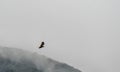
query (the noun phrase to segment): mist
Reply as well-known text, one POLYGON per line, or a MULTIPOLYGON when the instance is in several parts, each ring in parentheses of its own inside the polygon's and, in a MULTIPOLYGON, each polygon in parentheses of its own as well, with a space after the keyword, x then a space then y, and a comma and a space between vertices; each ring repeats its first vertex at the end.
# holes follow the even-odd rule
POLYGON ((120 72, 119 65, 120 67, 120 51, 119 53, 120 47, 120 1, 118 0, 0 0, 0 46, 14 47, 17 48, 27 50, 32 52, 36 52, 43 55, 47 56, 55 60, 69 64, 85 72, 120 72), (45 48, 39 50, 38 48, 40 44, 43 40, 45 43, 45 48))
POLYGON ((68 65, 64 63, 61 63, 46 57, 46 56, 41 55, 35 52, 34 53, 27 51, 19 49, 13 48, 4 47, 0 47, 0 72, 82 72, 78 70, 73 67, 68 65))

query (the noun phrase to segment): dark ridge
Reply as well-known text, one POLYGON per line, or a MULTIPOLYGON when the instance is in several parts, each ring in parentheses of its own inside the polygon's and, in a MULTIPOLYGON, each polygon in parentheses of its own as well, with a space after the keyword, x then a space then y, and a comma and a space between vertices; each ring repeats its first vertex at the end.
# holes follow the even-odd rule
POLYGON ((33 53, 18 49, 14 48, 12 48, 0 47, 0 72, 81 72, 80 70, 76 69, 73 67, 67 64, 58 62, 58 61, 53 60, 42 55, 36 54, 38 53, 33 53))
POLYGON ((1 57, 0 60, 0 72, 44 72, 42 70, 38 70, 34 64, 24 61, 21 62, 23 63, 14 62, 16 61, 11 61, 10 59, 6 59, 1 57))

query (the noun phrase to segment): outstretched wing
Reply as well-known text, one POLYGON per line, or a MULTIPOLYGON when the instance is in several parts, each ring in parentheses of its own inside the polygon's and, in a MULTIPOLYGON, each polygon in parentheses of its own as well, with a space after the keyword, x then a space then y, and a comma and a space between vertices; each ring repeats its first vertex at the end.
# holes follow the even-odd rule
POLYGON ((45 43, 43 41, 41 45, 44 46, 45 43))

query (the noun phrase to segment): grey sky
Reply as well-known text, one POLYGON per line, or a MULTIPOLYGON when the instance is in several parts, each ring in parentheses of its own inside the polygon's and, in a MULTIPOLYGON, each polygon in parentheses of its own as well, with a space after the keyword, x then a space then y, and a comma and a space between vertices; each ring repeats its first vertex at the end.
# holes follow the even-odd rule
POLYGON ((115 71, 119 72, 120 58, 119 48, 120 48, 120 16, 120 1, 118 0, 83 0, 85 1, 79 0, 0 0, 0 45, 5 46, 21 48, 32 51, 35 51, 41 54, 43 54, 56 60, 67 63, 85 72, 111 72, 115 71), (45 48, 41 50, 36 49, 38 48, 41 41, 45 41, 46 43, 46 48, 45 48))

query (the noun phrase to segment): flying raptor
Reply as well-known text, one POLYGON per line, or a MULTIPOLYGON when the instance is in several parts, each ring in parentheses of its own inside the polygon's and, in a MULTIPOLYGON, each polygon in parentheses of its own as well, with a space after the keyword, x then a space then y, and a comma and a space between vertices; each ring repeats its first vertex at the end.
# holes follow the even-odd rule
POLYGON ((41 42, 41 46, 40 44, 39 48, 43 48, 45 43, 43 42, 41 42))

